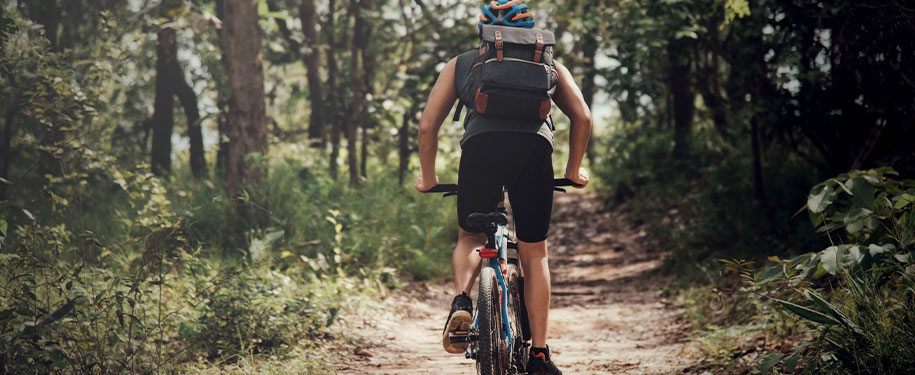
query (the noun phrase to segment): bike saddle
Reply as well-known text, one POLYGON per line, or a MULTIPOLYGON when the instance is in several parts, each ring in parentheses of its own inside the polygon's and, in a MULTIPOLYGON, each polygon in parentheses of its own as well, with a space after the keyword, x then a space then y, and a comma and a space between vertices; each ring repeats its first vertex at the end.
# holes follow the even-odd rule
POLYGON ((494 233, 498 225, 503 225, 508 223, 508 218, 504 213, 498 212, 492 212, 490 213, 471 213, 467 218, 467 223, 471 230, 475 232, 494 233))

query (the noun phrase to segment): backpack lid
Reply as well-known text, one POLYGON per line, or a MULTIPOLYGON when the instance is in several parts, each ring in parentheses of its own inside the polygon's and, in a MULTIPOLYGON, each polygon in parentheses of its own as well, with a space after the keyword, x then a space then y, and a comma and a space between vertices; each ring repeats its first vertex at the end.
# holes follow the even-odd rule
POLYGON ((550 31, 535 29, 528 29, 506 26, 482 25, 481 35, 483 42, 496 42, 495 31, 497 30, 501 32, 501 41, 507 43, 526 45, 534 45, 538 43, 537 36, 539 33, 542 37, 542 42, 544 46, 553 46, 556 44, 554 34, 550 31))

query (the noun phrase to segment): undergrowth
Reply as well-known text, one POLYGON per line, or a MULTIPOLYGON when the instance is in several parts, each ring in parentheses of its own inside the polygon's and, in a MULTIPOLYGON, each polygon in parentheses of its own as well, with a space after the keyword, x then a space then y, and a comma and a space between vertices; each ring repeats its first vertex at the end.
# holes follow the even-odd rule
POLYGON ((285 372, 296 365, 298 373, 330 373, 340 354, 327 351, 330 346, 349 345, 347 324, 339 324, 358 305, 383 295, 404 278, 421 279, 440 276, 447 265, 451 243, 453 201, 419 194, 395 181, 384 166, 378 166, 378 175, 357 187, 346 187, 324 174, 309 172, 306 160, 320 159, 320 153, 293 146, 275 148, 267 163, 260 190, 245 191, 238 197, 226 197, 215 180, 185 178, 183 169, 164 179, 122 165, 116 160, 90 152, 90 147, 79 145, 80 159, 60 158, 61 166, 81 169, 80 173, 44 176, 44 183, 23 186, 2 204, 0 270, 0 362, 4 373, 142 373, 285 372))

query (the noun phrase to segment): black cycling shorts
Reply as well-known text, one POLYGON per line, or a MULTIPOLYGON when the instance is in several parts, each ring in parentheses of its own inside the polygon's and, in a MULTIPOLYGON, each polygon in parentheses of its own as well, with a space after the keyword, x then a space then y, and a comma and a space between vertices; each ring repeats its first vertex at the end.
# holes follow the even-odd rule
POLYGON ((470 231, 465 219, 470 214, 476 212, 488 213, 495 210, 500 199, 503 185, 507 189, 514 219, 517 238, 525 242, 538 242, 547 239, 551 215, 553 192, 552 145, 541 135, 530 133, 508 132, 491 132, 475 135, 463 143, 459 171, 457 205, 458 223, 463 230, 470 231))

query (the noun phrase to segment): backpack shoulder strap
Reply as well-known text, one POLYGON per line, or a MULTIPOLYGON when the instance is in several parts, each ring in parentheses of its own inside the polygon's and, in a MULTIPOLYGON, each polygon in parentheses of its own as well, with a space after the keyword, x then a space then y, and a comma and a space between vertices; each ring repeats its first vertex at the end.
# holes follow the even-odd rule
POLYGON ((456 101, 455 109, 453 119, 451 120, 455 122, 460 121, 460 117, 463 107, 464 107, 461 102, 460 98, 459 97, 456 101))
POLYGON ((471 65, 476 57, 477 51, 476 49, 461 54, 457 57, 455 65, 454 84, 455 92, 457 100, 456 99, 455 113, 453 117, 453 121, 459 121, 462 110, 464 106, 461 99, 462 95, 461 91, 463 88, 471 65))

